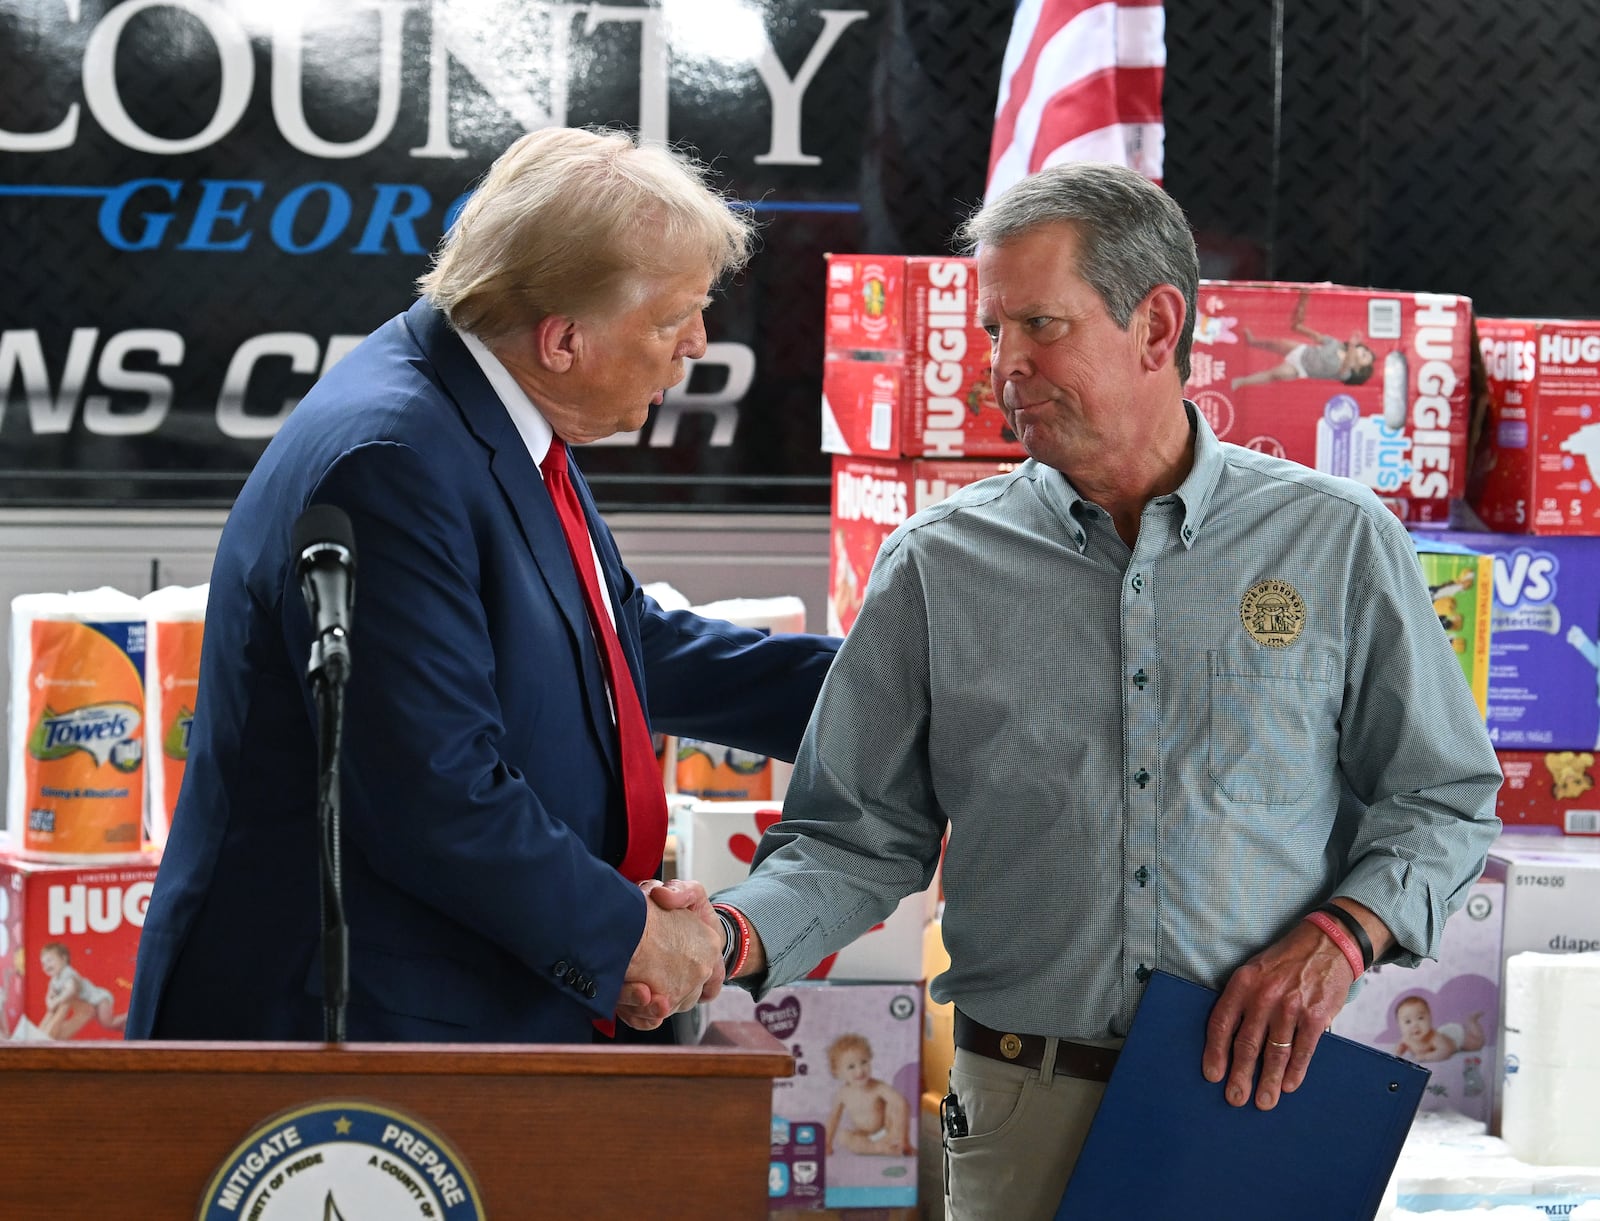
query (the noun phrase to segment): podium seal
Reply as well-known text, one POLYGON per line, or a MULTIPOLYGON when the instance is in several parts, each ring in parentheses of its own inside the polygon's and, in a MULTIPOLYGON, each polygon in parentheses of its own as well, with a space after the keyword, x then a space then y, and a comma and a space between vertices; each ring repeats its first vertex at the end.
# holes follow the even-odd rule
POLYGON ((462 1160, 440 1136, 398 1111, 364 1102, 332 1100, 278 1115, 251 1132, 233 1151, 211 1179, 197 1213, 197 1221, 476 1221, 484 1216, 477 1187, 462 1160))

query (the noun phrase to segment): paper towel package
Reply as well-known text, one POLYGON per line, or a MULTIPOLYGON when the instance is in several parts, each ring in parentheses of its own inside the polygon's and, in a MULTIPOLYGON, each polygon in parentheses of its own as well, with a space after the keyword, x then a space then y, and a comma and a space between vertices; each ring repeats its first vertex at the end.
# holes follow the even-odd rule
POLYGON ((1508 831, 1558 831, 1570 835, 1600 835, 1600 768, 1595 751, 1501 751, 1496 752, 1505 779, 1496 800, 1496 813, 1508 831))
POLYGON ((1378 966, 1368 973, 1358 994, 1334 1019, 1333 1032, 1424 1065, 1431 1074, 1419 1109, 1456 1111, 1486 1123, 1490 1119, 1497 1050, 1504 882, 1480 880, 1471 887, 1466 903, 1446 924, 1439 958, 1414 967, 1378 966))
POLYGON ((1574 954, 1518 953, 1507 959, 1505 983, 1505 1034, 1502 1115, 1502 1137, 1519 1159, 1537 1164, 1593 1164, 1600 1170, 1600 950, 1574 954))
POLYGON ((920 1082, 920 990, 919 986, 827 983, 798 984, 775 989, 758 1003, 740 988, 725 988, 708 1006, 707 1021, 759 1021, 796 1060, 795 1076, 774 1081, 769 1199, 772 1208, 878 1208, 916 1204, 920 1082))
MULTIPOLYGON (((793 766, 785 761, 700 739, 680 737, 669 743, 668 790, 672 792, 710 799, 768 801, 782 798, 793 766)), ((806 629, 806 610, 803 600, 794 595, 763 598, 733 598, 689 607, 696 614, 774 633, 803 633, 806 629)))
POLYGON ((8 823, 13 850, 34 859, 97 864, 116 859, 136 859, 142 844, 146 794, 144 760, 146 619, 138 599, 109 587, 84 592, 25 594, 12 599, 11 616, 8 823))
MULTIPOLYGON (((783 816, 779 803, 720 801, 695 801, 680 811, 677 821, 679 852, 679 876, 699 881, 712 893, 746 879, 762 833, 783 816)), ((928 890, 905 897, 885 921, 869 929, 840 951, 825 958, 807 977, 814 980, 913 982, 922 978, 923 934, 937 901, 937 877, 928 890)))
MULTIPOLYGON (((1527 951, 1555 954, 1576 954, 1600 950, 1600 839, 1511 833, 1502 835, 1491 848, 1483 877, 1505 882, 1501 980, 1505 979, 1504 962, 1513 955, 1527 951)), ((1502 1133, 1501 1099, 1505 1080, 1504 1044, 1494 1069, 1497 1083, 1494 1115, 1489 1130, 1497 1135, 1502 1133)), ((1502 988, 1500 1026, 1505 1029, 1505 994, 1502 988)))
POLYGON ((153 854, 140 863, 113 867, 53 864, 0 855, 0 1037, 15 1040, 120 1040, 130 998, 138 941, 158 866, 153 854))
POLYGON ((1491 621, 1487 724, 1496 749, 1594 750, 1600 742, 1600 537, 1537 538, 1477 533, 1418 532, 1418 537, 1452 542, 1493 556, 1494 600, 1491 621))
POLYGON ((145 840, 156 849, 164 847, 185 769, 197 689, 208 585, 190 587, 168 586, 146 595, 140 600, 148 617, 145 756, 147 761, 148 795, 145 840))

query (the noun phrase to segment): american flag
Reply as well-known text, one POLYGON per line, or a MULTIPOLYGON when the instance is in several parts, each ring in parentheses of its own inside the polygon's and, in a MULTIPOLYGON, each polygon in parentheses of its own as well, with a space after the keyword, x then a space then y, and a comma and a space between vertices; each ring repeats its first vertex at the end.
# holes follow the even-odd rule
POLYGON ((1162 179, 1164 134, 1161 101, 1165 61, 1164 14, 1160 0, 1020 0, 1004 57, 986 192, 992 197, 1032 172, 1065 161, 1108 161, 1126 165, 1159 183, 1162 179))

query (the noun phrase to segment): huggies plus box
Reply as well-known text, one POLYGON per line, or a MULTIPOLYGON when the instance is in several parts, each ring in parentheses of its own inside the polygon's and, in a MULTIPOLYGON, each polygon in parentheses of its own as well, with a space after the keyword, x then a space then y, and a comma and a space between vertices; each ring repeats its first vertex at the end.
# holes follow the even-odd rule
POLYGON ((864 598, 869 574, 883 541, 911 515, 941 501, 957 489, 984 478, 1014 470, 1015 462, 920 459, 881 460, 836 456, 832 460, 832 499, 830 521, 830 591, 826 624, 830 633, 843 636, 853 623, 864 598))
POLYGON ((1491 530, 1542 535, 1600 535, 1600 321, 1477 319, 1477 326, 1490 392, 1489 420, 1477 453, 1468 495, 1472 507, 1491 530))
POLYGON ((829 254, 821 448, 831 453, 884 457, 1022 457, 1024 452, 999 411, 991 381, 988 336, 975 320, 977 304, 975 261, 969 258, 829 254))
POLYGON ((114 867, 46 864, 0 855, 0 1035, 15 1040, 120 1040, 130 998, 138 940, 157 870, 156 862, 114 867))
POLYGON ((707 1021, 759 1021, 796 1060, 795 1076, 774 1081, 768 1202, 773 1210, 804 1208, 887 1208, 914 1205, 917 1201, 921 1029, 919 984, 898 985, 810 983, 776 988, 758 1003, 741 988, 727 987, 708 1006, 707 1021))
POLYGON ((1464 493, 1470 408, 1471 302, 1460 296, 1306 284, 1236 281, 1201 281, 1190 374, 1185 390, 1222 440, 1279 456, 1371 486, 1405 522, 1446 523, 1449 501, 1464 493))
POLYGON ((1332 1031, 1425 1066, 1432 1074, 1420 1109, 1455 1111, 1487 1122, 1491 1115, 1497 1048, 1501 977, 1501 940, 1505 883, 1481 880, 1472 886, 1466 904, 1446 922, 1439 959, 1411 968, 1378 965, 1366 975, 1358 995, 1334 1018, 1332 1031))
POLYGON ((1600 835, 1600 769, 1595 751, 1497 751, 1504 781, 1497 796, 1496 811, 1507 831, 1561 831, 1568 835, 1600 835))

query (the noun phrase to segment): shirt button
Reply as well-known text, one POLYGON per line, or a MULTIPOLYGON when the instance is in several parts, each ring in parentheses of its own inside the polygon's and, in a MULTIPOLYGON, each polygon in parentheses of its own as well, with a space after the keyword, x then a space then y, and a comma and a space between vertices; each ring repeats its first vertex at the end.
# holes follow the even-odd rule
POLYGON ((1141 865, 1133 876, 1142 888, 1146 886, 1151 876, 1150 870, 1145 866, 1141 865))
POLYGON ((1133 676, 1131 680, 1133 684, 1141 692, 1149 681, 1148 677, 1141 667, 1133 676))
POLYGON ((1133 778, 1141 789, 1145 788, 1148 784, 1150 779, 1150 775, 1146 769, 1141 768, 1135 773, 1133 778))
POLYGON ((1182 537, 1186 542, 1192 540, 1194 536, 1194 532, 1192 527, 1185 525, 1182 529, 1182 537))
POLYGON ((1137 980, 1141 983, 1147 982, 1152 973, 1151 969, 1141 962, 1134 973, 1137 980))
POLYGON ((1142 574, 1136 574, 1132 577, 1131 585, 1135 593, 1141 592, 1144 587, 1144 579, 1142 574))

